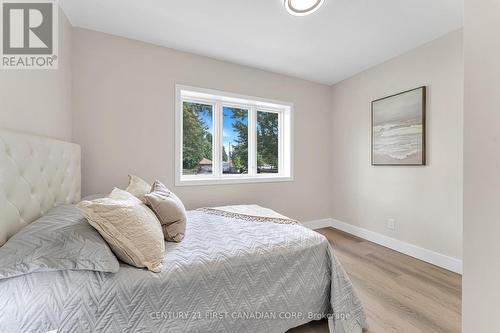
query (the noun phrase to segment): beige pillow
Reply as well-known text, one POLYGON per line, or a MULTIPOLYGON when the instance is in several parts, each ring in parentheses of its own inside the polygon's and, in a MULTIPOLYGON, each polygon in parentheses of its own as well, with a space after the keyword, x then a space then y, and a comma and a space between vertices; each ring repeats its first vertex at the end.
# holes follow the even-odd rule
POLYGON ((153 212, 138 199, 128 192, 115 188, 110 195, 106 198, 97 199, 92 201, 82 201, 77 206, 88 221, 101 235, 109 245, 118 258, 131 265, 140 268, 145 267, 154 272, 160 272, 162 267, 161 261, 164 257, 165 247, 161 225, 153 212))
POLYGON ((150 192, 151 188, 151 185, 142 179, 138 177, 133 175, 129 175, 129 184, 127 188, 126 187, 126 191, 130 193, 139 199, 139 200, 144 201, 144 195, 150 192))
POLYGON ((186 210, 181 200, 173 193, 167 189, 165 185, 158 181, 155 181, 152 186, 151 193, 145 195, 144 199, 146 203, 156 214, 162 226, 163 234, 166 241, 180 242, 184 238, 186 226, 186 210))

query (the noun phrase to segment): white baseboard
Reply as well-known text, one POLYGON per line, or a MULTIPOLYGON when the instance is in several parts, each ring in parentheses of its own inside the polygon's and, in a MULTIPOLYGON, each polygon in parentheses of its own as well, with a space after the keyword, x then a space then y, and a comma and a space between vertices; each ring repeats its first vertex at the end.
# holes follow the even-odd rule
POLYGON ((331 218, 324 219, 306 222, 302 223, 307 227, 313 229, 319 229, 327 227, 332 227, 342 231, 372 242, 386 247, 396 251, 454 272, 461 274, 463 269, 462 260, 451 257, 402 241, 353 225, 331 218))
POLYGON ((332 220, 334 219, 328 218, 324 219, 316 220, 306 222, 302 222, 303 225, 310 229, 314 230, 323 228, 332 227, 332 220))

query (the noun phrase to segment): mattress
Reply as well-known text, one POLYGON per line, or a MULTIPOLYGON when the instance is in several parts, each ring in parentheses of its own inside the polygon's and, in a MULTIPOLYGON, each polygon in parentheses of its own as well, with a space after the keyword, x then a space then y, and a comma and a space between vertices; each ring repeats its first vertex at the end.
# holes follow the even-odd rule
MULTIPOLYGON (((327 238, 299 224, 264 223, 211 214, 203 211, 189 211, 185 240, 180 243, 167 243, 162 273, 154 273, 121 263, 117 274, 88 270, 65 270, 33 273, 0 280, 0 332, 46 332, 54 330, 58 332, 170 332, 175 333, 196 332, 259 332, 282 333, 291 328, 328 315, 332 332, 360 332, 365 323, 363 310, 346 274, 336 259, 327 238)), ((62 209, 61 214, 75 213, 76 207, 62 209)))

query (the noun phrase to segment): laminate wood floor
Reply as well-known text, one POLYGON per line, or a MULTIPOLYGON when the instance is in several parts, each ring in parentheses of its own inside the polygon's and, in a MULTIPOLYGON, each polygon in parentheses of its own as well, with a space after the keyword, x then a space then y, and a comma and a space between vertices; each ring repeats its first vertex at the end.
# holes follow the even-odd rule
MULTIPOLYGON (((367 315, 369 328, 368 333, 422 333, 454 333, 461 332, 461 308, 462 280, 460 275, 451 272, 397 252, 371 242, 360 239, 331 228, 326 228, 318 231, 327 237, 334 247, 336 255, 349 275, 354 286, 364 305, 367 315)), ((326 321, 312 323, 290 330, 289 333, 328 333, 328 327, 326 321)))

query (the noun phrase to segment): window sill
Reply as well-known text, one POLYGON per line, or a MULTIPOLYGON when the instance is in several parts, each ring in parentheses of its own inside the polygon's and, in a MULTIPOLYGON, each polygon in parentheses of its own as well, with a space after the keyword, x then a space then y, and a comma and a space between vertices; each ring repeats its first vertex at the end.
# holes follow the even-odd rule
POLYGON ((236 177, 226 176, 224 177, 184 177, 176 180, 176 186, 193 186, 216 185, 245 184, 260 183, 268 183, 289 182, 293 181, 293 177, 289 176, 258 176, 250 177, 240 176, 236 177))

